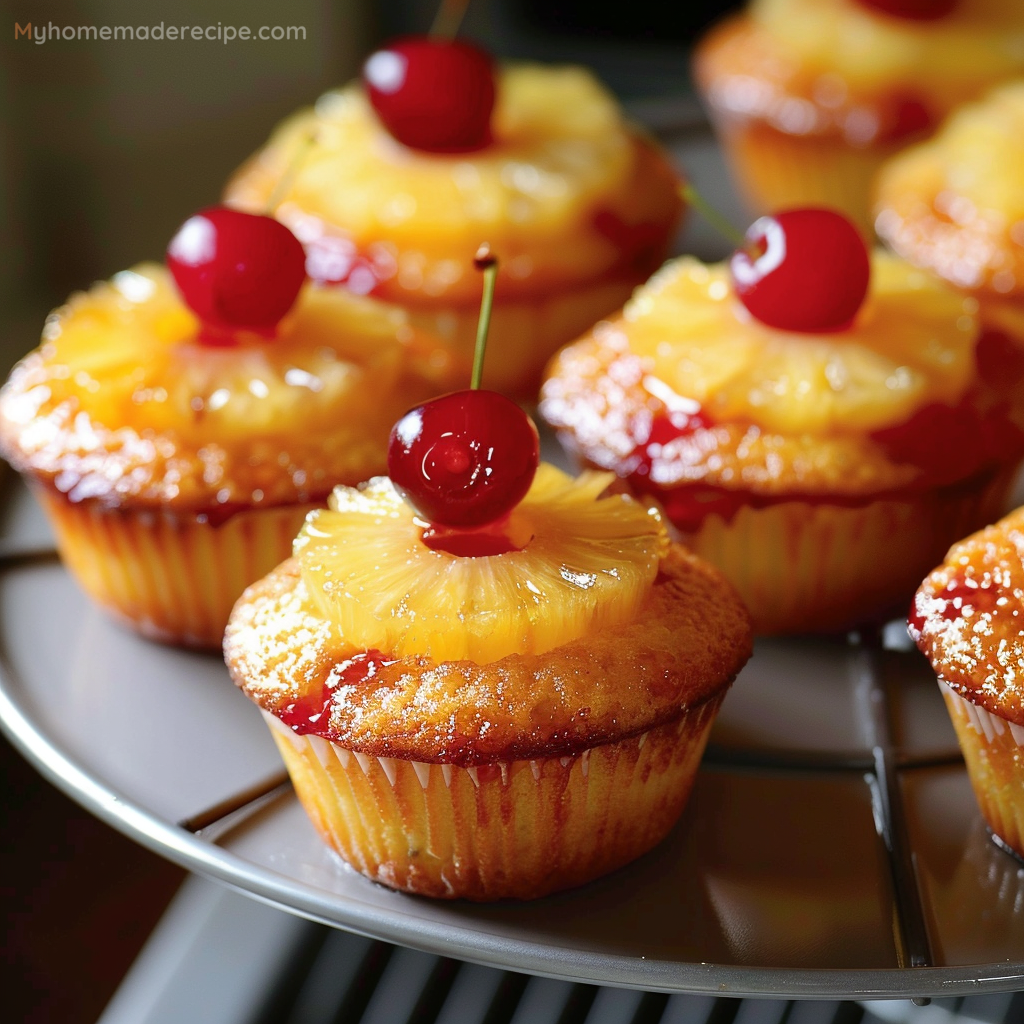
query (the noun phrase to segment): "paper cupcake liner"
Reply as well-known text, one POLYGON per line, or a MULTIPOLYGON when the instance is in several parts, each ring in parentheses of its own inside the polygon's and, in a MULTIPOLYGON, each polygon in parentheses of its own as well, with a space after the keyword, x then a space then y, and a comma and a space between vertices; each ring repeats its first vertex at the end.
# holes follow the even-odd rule
POLYGON ((972 787, 982 813, 995 837, 1019 858, 1024 859, 1024 727, 1012 723, 963 698, 940 679, 939 684, 964 757, 972 787))
POLYGON ((923 577, 940 562, 952 543, 1002 516, 1016 470, 1006 470, 975 490, 963 488, 924 492, 852 506, 831 505, 824 502, 785 501, 759 508, 745 506, 729 519, 710 513, 697 531, 680 534, 684 543, 700 556, 718 566, 736 589, 752 614, 756 633, 837 632, 903 609, 923 577))
POLYGON ((435 897, 486 900, 535 897, 586 882, 629 862, 656 845, 668 832, 685 806, 722 694, 671 722, 629 739, 593 748, 572 756, 495 763, 473 768, 364 755, 317 736, 296 734, 271 713, 264 712, 301 802, 323 839, 357 871, 390 887, 435 897))
POLYGON ((312 505, 272 507, 238 512, 216 526, 160 510, 105 509, 85 503, 75 504, 46 488, 35 488, 35 493, 52 525, 62 559, 87 594, 122 621, 151 639, 197 647, 219 648, 230 611, 244 589, 290 555, 293 540, 312 505))
POLYGON ((763 213, 803 206, 826 206, 840 210, 853 220, 870 239, 874 234, 872 213, 873 181, 880 166, 895 150, 894 146, 853 148, 834 138, 789 135, 761 122, 717 117, 715 128, 737 187, 752 210, 763 213))

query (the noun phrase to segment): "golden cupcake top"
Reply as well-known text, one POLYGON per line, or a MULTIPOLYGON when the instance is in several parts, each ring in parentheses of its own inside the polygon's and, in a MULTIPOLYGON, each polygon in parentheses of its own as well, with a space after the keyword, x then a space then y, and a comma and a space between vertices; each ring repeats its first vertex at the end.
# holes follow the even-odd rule
POLYGON ((383 468, 389 426, 404 407, 432 392, 432 374, 443 370, 447 356, 431 340, 410 328, 402 311, 337 290, 304 285, 293 308, 271 332, 237 329, 213 345, 204 340, 204 326, 182 299, 164 267, 147 263, 76 295, 48 318, 40 347, 19 363, 0 395, 0 443, 11 464, 78 501, 93 500, 107 505, 172 503, 176 509, 209 512, 242 504, 276 504, 320 498, 340 479, 355 481, 383 468))
POLYGON ((635 294, 616 325, 651 375, 676 393, 698 402, 712 420, 745 420, 767 431, 788 434, 832 434, 875 430, 904 420, 928 402, 954 402, 962 396, 974 374, 973 355, 979 332, 972 302, 937 284, 904 261, 876 251, 871 261, 872 286, 863 305, 847 329, 830 333, 798 333, 777 329, 760 322, 736 299, 726 263, 709 267, 689 257, 668 264, 635 294))
POLYGON ((754 0, 750 7, 751 20, 773 36, 790 56, 821 72, 834 71, 855 91, 869 92, 900 85, 917 89, 947 109, 996 81, 1024 70, 1024 7, 1004 0, 959 0, 932 20, 919 20, 889 15, 860 0, 754 0))
POLYGON ((910 632, 943 681, 964 698, 1017 725, 1024 726, 1024 538, 1024 510, 1018 509, 997 523, 975 534, 951 548, 944 563, 926 578, 914 598, 910 618, 910 632))
POLYGON ((732 114, 767 120, 786 133, 796 135, 840 135, 854 147, 900 139, 926 130, 962 101, 979 95, 996 83, 1024 72, 1024 8, 998 0, 958 0, 956 4, 935 5, 938 16, 925 20, 890 15, 861 0, 753 0, 747 14, 724 23, 704 42, 698 55, 698 73, 715 105, 732 114))
MULTIPOLYGON (((864 301, 847 327, 830 331, 798 331, 775 328, 755 318, 739 299, 727 265, 707 266, 689 257, 672 261, 636 293, 619 317, 597 325, 591 333, 559 354, 550 366, 540 405, 541 413, 588 462, 627 475, 642 472, 661 486, 699 483, 766 494, 803 493, 866 494, 899 488, 949 472, 965 477, 992 455, 980 441, 978 421, 991 414, 1024 423, 1024 396, 1018 347, 1003 336, 982 336, 975 300, 957 293, 898 258, 877 250, 870 259, 870 283, 864 301), (923 449, 926 436, 936 443, 931 455, 923 449)), ((1020 444, 1020 428, 1008 425, 1006 442, 1020 444)))
POLYGON ((227 187, 227 200, 248 209, 262 209, 278 181, 296 167, 276 206, 276 213, 308 247, 312 275, 396 301, 473 303, 481 291, 472 267, 472 255, 482 238, 503 254, 506 269, 498 294, 508 298, 534 296, 614 273, 661 246, 680 209, 675 176, 663 156, 625 121, 613 97, 583 68, 516 65, 500 69, 489 144, 467 153, 429 153, 403 145, 383 126, 358 83, 326 94, 314 106, 286 121, 227 187))
POLYGON ((466 766, 580 751, 639 734, 720 696, 750 654, 750 619, 735 593, 717 573, 670 543, 662 514, 622 494, 606 495, 612 475, 587 473, 575 479, 539 459, 539 438, 532 420, 510 399, 478 387, 498 262, 485 245, 475 259, 484 281, 480 336, 470 390, 442 395, 406 412, 392 430, 388 451, 388 477, 334 490, 327 509, 310 512, 294 546, 294 559, 246 592, 235 607, 225 638, 225 657, 234 679, 256 703, 299 734, 311 733, 365 753, 466 766))
POLYGON ((890 160, 879 174, 876 189, 876 228, 882 237, 909 260, 931 270, 958 287, 982 292, 987 296, 1016 298, 1024 292, 1024 196, 1019 184, 1024 173, 1024 82, 1016 81, 994 90, 984 99, 956 111, 933 138, 890 160))
POLYGON ((555 754, 565 756, 644 732, 714 697, 734 676, 750 654, 749 616, 718 572, 668 541, 661 518, 625 496, 598 497, 609 479, 591 474, 575 481, 549 466, 542 466, 527 497, 500 529, 522 546, 499 554, 467 557, 429 548, 422 537, 426 526, 404 510, 387 481, 375 481, 357 491, 336 491, 331 512, 309 517, 293 559, 247 591, 236 607, 226 636, 225 654, 233 677, 259 705, 299 732, 314 732, 363 753, 466 766, 555 754))

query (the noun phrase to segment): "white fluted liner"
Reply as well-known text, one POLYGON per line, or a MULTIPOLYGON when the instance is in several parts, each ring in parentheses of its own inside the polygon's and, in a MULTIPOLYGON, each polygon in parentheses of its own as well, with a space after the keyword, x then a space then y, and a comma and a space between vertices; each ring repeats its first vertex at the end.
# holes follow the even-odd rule
POLYGON ((313 735, 298 735, 268 711, 263 713, 291 774, 297 794, 323 838, 356 869, 385 885, 435 896, 486 900, 508 897, 527 898, 579 884, 624 864, 655 846, 676 821, 689 793, 722 694, 711 701, 645 733, 569 755, 499 761, 470 767, 365 754, 313 735))
POLYGON ((944 680, 940 679, 939 685, 957 735, 978 804, 991 830, 1009 847, 1024 859, 1024 758, 1020 755, 1024 746, 1024 728, 980 707, 954 691, 944 680))
POLYGON ((732 583, 752 614, 755 631, 764 634, 847 629, 874 618, 907 601, 926 573, 939 563, 951 544, 1003 515, 1015 471, 1007 469, 981 487, 923 491, 846 507, 822 501, 784 501, 761 508, 746 505, 729 518, 708 514, 697 531, 682 533, 682 540, 694 553, 716 565, 732 583))
POLYGON ((87 594, 124 622, 150 638, 197 647, 219 648, 230 611, 244 589, 291 555, 291 544, 312 504, 261 508, 240 512, 215 525, 190 515, 179 517, 168 511, 109 509, 87 502, 75 504, 48 488, 37 487, 35 493, 51 521, 62 559, 87 594))

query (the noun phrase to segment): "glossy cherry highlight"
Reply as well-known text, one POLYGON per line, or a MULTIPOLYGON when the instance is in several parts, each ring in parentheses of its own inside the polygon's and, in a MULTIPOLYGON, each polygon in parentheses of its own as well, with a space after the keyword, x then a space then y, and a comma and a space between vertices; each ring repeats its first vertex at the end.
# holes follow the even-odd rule
POLYGON ((371 104, 393 138, 412 148, 434 153, 453 153, 473 151, 485 147, 492 139, 490 127, 496 92, 492 59, 482 50, 466 41, 423 37, 408 37, 394 42, 370 56, 363 67, 363 81, 371 104))
POLYGON ((391 480, 416 511, 430 524, 454 527, 476 527, 492 523, 509 513, 527 494, 539 463, 539 436, 533 423, 518 405, 494 391, 468 390, 446 395, 408 411, 392 430, 388 451, 388 469, 391 480))
POLYGON ((759 218, 746 232, 746 244, 734 252, 729 263, 736 294, 752 315, 769 327, 796 332, 832 332, 849 326, 867 294, 870 274, 869 254, 859 231, 845 216, 831 209, 808 208, 787 211, 759 218))
POLYGON ((272 217, 253 214, 218 206, 201 211, 187 220, 168 245, 166 263, 186 303, 205 324, 223 330, 245 329, 267 331, 273 328, 292 307, 305 279, 305 254, 301 244, 287 227, 272 217))
POLYGON ((937 20, 950 14, 958 4, 960 0, 856 0, 863 7, 886 15, 910 20, 925 21, 937 20))

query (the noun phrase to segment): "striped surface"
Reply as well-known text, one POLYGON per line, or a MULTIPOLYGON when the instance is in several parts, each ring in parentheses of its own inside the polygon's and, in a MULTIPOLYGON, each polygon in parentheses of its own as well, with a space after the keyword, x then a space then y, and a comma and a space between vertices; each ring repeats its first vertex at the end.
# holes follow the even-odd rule
POLYGON ((237 513, 218 526, 164 512, 108 510, 86 503, 75 505, 49 490, 38 489, 35 494, 49 517, 63 561, 87 594, 120 619, 149 638, 199 647, 219 648, 231 607, 245 588, 291 554, 291 544, 312 505, 274 507, 237 513))

